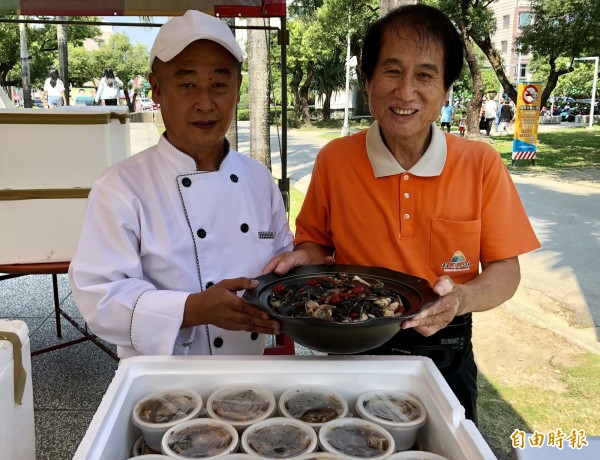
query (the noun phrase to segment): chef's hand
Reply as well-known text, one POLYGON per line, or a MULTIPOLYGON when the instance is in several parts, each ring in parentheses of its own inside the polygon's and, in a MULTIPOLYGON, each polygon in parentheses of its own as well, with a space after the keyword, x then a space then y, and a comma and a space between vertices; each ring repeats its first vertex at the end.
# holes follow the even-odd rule
POLYGON ((414 317, 406 321, 402 325, 402 329, 413 328, 418 332, 425 336, 430 336, 447 326, 454 318, 458 313, 462 298, 461 285, 456 284, 447 276, 442 276, 436 280, 432 290, 442 297, 433 304, 427 307, 414 317))
POLYGON ((315 243, 307 242, 299 245, 292 251, 282 253, 274 257, 263 269, 262 274, 273 272, 278 275, 284 275, 290 270, 296 267, 304 265, 321 265, 319 264, 331 265, 335 264, 335 259, 329 253, 327 249, 320 246, 315 243))
POLYGON ((233 279, 227 279, 215 284, 203 292, 191 294, 186 301, 183 320, 181 328, 191 327, 203 324, 211 324, 218 327, 229 330, 254 332, 268 334, 278 334, 282 331, 280 322, 269 317, 267 313, 256 307, 246 302, 236 295, 237 291, 255 288, 259 285, 258 281, 245 278, 237 278, 233 279))

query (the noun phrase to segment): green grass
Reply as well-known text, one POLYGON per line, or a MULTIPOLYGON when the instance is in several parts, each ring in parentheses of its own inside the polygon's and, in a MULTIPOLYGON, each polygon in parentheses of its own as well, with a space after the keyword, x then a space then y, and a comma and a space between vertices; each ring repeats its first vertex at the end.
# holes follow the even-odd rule
POLYGON ((553 390, 527 386, 508 386, 493 379, 489 380, 480 374, 478 403, 481 432, 486 434, 488 442, 506 459, 511 458, 510 434, 516 429, 528 432, 536 431, 547 434, 559 428, 568 435, 571 430, 585 430, 586 436, 600 435, 600 397, 600 356, 591 354, 583 354, 580 363, 572 367, 555 366, 555 370, 564 386, 564 390, 553 390))
MULTIPOLYGON (((560 169, 573 169, 591 167, 600 167, 600 126, 595 125, 591 131, 587 127, 577 128, 570 128, 539 133, 536 157, 536 165, 532 166, 529 161, 519 161, 515 164, 520 169, 534 171, 544 171, 560 169)), ((493 144, 500 154, 507 165, 511 164, 513 137, 508 135, 493 136, 493 144)))
POLYGON ((301 192, 297 190, 292 187, 290 193, 290 203, 289 224, 292 231, 295 235, 295 221, 304 200, 305 195, 301 192))

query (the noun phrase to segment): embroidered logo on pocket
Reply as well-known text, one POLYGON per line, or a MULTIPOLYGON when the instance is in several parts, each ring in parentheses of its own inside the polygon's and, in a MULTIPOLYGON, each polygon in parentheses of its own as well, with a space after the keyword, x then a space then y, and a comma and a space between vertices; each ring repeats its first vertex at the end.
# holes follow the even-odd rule
POLYGON ((450 260, 450 261, 442 263, 441 266, 444 271, 449 272, 469 271, 473 264, 467 260, 462 251, 456 251, 450 260))
POLYGON ((259 239, 274 239, 275 237, 275 232, 269 231, 259 231, 258 234, 259 239))

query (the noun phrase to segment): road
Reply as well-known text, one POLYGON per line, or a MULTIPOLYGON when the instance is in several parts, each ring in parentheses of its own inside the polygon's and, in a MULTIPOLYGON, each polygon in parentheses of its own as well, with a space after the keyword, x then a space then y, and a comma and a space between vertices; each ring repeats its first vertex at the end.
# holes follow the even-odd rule
MULTIPOLYGON (((511 174, 543 248, 520 257, 522 277, 521 285, 512 299, 504 304, 503 308, 515 316, 548 328, 572 342, 590 351, 600 353, 600 289, 598 264, 600 256, 600 173, 595 177, 585 173, 587 181, 565 180, 564 175, 553 177, 519 173, 517 165, 511 174)), ((320 148, 328 142, 313 133, 293 130, 288 133, 287 171, 292 187, 305 192, 309 182, 315 158, 320 148)), ((280 139, 277 128, 271 129, 272 170, 276 178, 281 177, 280 139)), ((241 153, 249 154, 249 122, 239 122, 238 149, 241 153)), ((134 143, 140 134, 135 135, 132 124, 132 152, 139 151, 134 143)))

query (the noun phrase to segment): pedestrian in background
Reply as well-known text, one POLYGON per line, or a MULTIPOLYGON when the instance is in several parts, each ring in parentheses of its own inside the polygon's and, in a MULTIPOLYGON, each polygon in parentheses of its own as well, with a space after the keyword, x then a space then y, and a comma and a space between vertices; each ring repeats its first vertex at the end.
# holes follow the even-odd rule
POLYGON ((101 80, 96 95, 96 103, 100 103, 103 102, 105 106, 115 106, 119 105, 120 88, 122 84, 121 80, 116 76, 111 68, 105 68, 104 75, 101 80))
POLYGON ((467 116, 466 111, 463 111, 460 119, 458 124, 459 132, 460 137, 464 137, 466 128, 467 120, 467 116))
POLYGON ((485 125, 486 135, 489 136, 490 134, 491 128, 497 114, 497 105, 495 101, 494 101, 492 97, 488 96, 488 97, 484 104, 483 108, 483 112, 485 120, 485 125))
POLYGON ((49 72, 49 77, 45 81, 43 89, 43 99, 46 100, 46 107, 51 108, 58 107, 66 105, 65 89, 62 80, 60 80, 58 71, 52 68, 49 72))
POLYGON ((454 113, 454 109, 449 103, 449 101, 445 101, 445 103, 441 110, 441 126, 442 132, 445 126, 448 133, 450 133, 452 118, 454 113))
POLYGON ((505 133, 509 133, 511 126, 511 122, 513 118, 514 113, 512 108, 508 99, 506 99, 500 108, 499 113, 500 111, 500 122, 499 129, 505 133))

